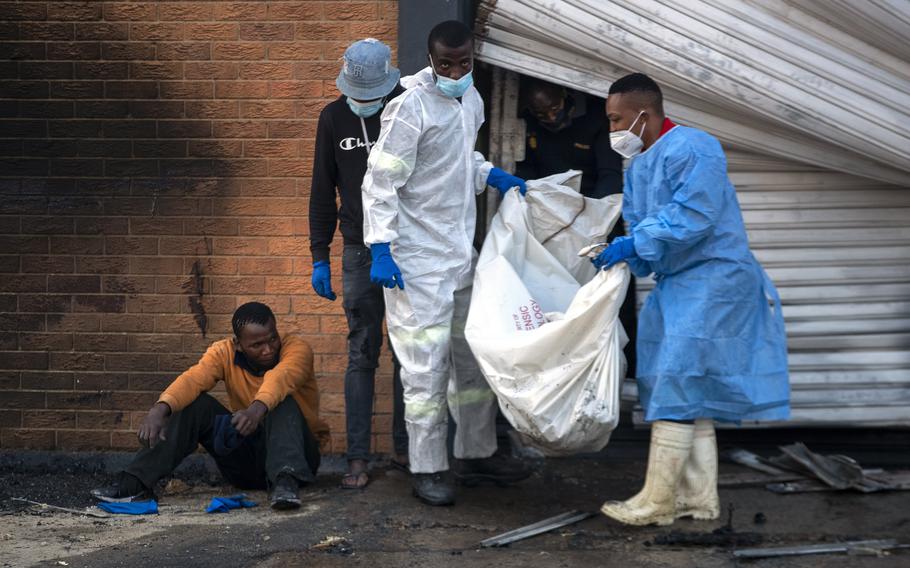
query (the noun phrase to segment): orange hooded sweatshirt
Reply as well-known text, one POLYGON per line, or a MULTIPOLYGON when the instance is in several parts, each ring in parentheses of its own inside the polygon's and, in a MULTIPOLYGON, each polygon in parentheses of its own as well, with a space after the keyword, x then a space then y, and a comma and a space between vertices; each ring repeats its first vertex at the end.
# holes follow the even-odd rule
POLYGON ((314 373, 312 348, 302 339, 292 335, 283 335, 278 364, 260 377, 235 363, 236 349, 232 338, 218 341, 211 345, 198 363, 177 377, 160 396, 158 401, 167 404, 174 413, 185 408, 201 394, 215 388, 217 381, 224 381, 229 401, 229 409, 233 412, 247 408, 254 400, 258 400, 270 410, 291 394, 299 406, 310 429, 319 442, 321 448, 325 447, 329 439, 329 427, 319 416, 319 393, 314 373))

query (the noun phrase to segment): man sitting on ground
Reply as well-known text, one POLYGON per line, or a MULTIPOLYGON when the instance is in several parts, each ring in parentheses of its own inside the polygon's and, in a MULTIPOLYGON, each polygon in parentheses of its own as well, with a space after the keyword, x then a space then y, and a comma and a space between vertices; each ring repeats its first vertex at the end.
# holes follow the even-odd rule
POLYGON ((270 503, 275 510, 300 507, 298 488, 314 480, 320 461, 320 444, 328 440, 328 427, 319 417, 319 395, 313 369, 313 352, 304 339, 291 335, 279 336, 272 310, 262 303, 252 302, 239 306, 232 318, 234 337, 214 342, 197 364, 182 374, 162 393, 141 424, 137 435, 143 447, 112 486, 92 490, 92 495, 103 502, 127 502, 151 499, 158 480, 169 475, 200 443, 213 458, 225 479, 237 487, 253 489, 271 488, 270 503), (219 381, 225 382, 230 411, 208 393, 219 381))

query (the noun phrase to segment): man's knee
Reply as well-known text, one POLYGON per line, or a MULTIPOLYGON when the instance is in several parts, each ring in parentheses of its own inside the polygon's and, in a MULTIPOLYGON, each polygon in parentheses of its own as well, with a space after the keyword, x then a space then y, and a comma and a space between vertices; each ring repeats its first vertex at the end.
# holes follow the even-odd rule
POLYGON ((448 406, 445 395, 419 399, 411 399, 405 398, 405 418, 406 422, 429 425, 430 424, 438 424, 446 421, 448 413, 448 406))
POLYGON ((266 414, 265 421, 270 429, 300 428, 306 423, 305 418, 296 401, 292 395, 289 395, 266 414))
POLYGON ((382 342, 381 332, 377 334, 366 330, 362 330, 356 333, 352 330, 348 338, 348 360, 349 366, 359 371, 371 371, 378 368, 382 342))
POLYGON ((208 393, 201 393, 200 395, 183 409, 179 412, 185 412, 189 411, 193 412, 218 410, 225 407, 208 393))
POLYGON ((379 366, 379 350, 371 351, 356 348, 352 346, 348 353, 348 369, 360 372, 365 372, 374 373, 379 366))
POLYGON ((293 396, 294 395, 288 395, 271 410, 269 411, 268 415, 275 416, 281 416, 286 415, 293 416, 302 415, 299 406, 293 396))
POLYGON ((206 393, 201 393, 197 398, 181 410, 174 413, 168 421, 168 427, 176 427, 178 423, 184 423, 188 420, 194 420, 198 418, 206 419, 215 415, 229 413, 225 407, 213 397, 206 393))

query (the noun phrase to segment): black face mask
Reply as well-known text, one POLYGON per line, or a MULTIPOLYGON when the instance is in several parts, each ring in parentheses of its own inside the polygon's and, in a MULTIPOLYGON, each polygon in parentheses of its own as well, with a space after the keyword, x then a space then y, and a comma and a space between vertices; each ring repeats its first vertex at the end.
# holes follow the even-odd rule
POLYGON ((570 125, 572 121, 570 114, 571 110, 567 100, 562 109, 558 113, 555 120, 552 122, 545 122, 538 120, 539 124, 548 131, 557 132, 564 129, 570 125))

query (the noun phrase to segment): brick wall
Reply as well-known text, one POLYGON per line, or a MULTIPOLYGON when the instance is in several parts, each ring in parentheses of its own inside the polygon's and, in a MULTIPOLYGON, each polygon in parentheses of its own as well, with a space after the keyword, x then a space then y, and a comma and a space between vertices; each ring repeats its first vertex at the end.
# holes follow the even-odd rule
MULTIPOLYGON (((314 347, 325 415, 333 430, 333 452, 344 451, 343 380, 346 327, 339 300, 331 304, 312 293, 306 219, 316 118, 323 105, 337 95, 334 83, 343 49, 353 40, 374 35, 395 47, 397 5, 395 1, 97 2, 0 2, 0 447, 76 450, 136 447, 134 430, 159 391, 199 357, 209 343, 230 333, 230 314, 240 303, 254 299, 270 304, 282 330, 301 333, 314 347)), ((377 386, 375 450, 388 451, 391 410, 389 368, 383 368, 377 386)))

